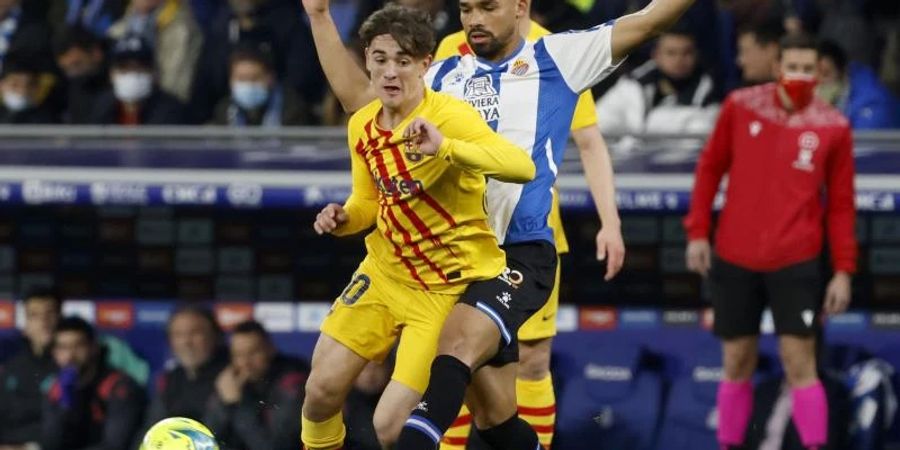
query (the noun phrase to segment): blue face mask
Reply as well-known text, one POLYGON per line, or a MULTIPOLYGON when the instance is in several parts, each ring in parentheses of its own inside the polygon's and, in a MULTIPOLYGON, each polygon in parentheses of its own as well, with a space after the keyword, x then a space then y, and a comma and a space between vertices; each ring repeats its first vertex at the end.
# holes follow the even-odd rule
POLYGON ((265 84, 261 83, 247 82, 238 81, 232 83, 231 87, 233 100, 239 106, 244 109, 249 110, 257 109, 266 103, 269 97, 269 89, 265 84))

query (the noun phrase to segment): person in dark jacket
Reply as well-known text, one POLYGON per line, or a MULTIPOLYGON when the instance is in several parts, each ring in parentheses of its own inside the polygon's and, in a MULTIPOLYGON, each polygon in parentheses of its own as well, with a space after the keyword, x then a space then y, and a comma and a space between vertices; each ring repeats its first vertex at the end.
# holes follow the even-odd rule
POLYGON ((149 44, 140 37, 132 36, 123 38, 115 43, 112 52, 112 66, 110 70, 112 89, 99 96, 92 116, 89 122, 95 124, 150 125, 184 124, 184 106, 173 96, 164 92, 159 88, 154 67, 154 54, 149 44))
POLYGON ((21 0, 6 0, 0 2, 0 50, 0 64, 4 64, 8 55, 19 53, 31 55, 31 62, 41 71, 50 69, 52 65, 50 35, 50 29, 42 19, 26 12, 23 7, 25 2, 21 0))
POLYGON ((285 450, 297 448, 301 422, 296 419, 302 405, 305 382, 309 372, 309 365, 300 360, 279 354, 265 329, 256 321, 247 321, 236 326, 231 337, 231 364, 220 373, 216 380, 215 394, 203 421, 217 437, 223 449, 242 450, 260 449, 285 450))
POLYGON ((19 342, 9 345, 18 345, 18 351, 0 370, 0 417, 0 447, 21 445, 31 442, 37 442, 41 435, 41 417, 42 401, 52 382, 56 366, 49 352, 54 330, 61 316, 61 301, 51 290, 35 290, 24 297, 25 320, 23 334, 19 342))
POLYGON ((98 99, 111 88, 105 61, 105 49, 102 41, 90 32, 82 28, 75 27, 66 29, 57 40, 55 48, 56 62, 66 78, 66 107, 63 113, 63 122, 71 124, 84 124, 91 118, 98 99))
POLYGON ((112 369, 105 364, 102 348, 97 340, 93 327, 81 318, 69 317, 61 320, 57 326, 52 345, 53 358, 60 369, 46 399, 42 419, 41 450, 117 450, 127 448, 141 420, 145 399, 144 394, 135 381, 122 372, 112 369))
POLYGON ((7 54, 4 61, 2 75, 0 79, 0 96, 2 100, 0 107, 0 124, 49 124, 57 122, 55 114, 41 97, 40 92, 40 84, 41 72, 30 54, 7 54))
POLYGON ((146 416, 144 431, 163 418, 176 416, 202 420, 208 405, 215 393, 215 381, 221 371, 228 363, 228 357, 222 345, 222 333, 211 312, 207 309, 197 306, 190 305, 181 307, 173 313, 168 322, 167 331, 169 342, 175 362, 157 378, 156 389, 146 416))
POLYGON ((212 124, 238 127, 251 126, 275 127, 303 125, 309 123, 309 115, 306 106, 293 89, 279 82, 269 53, 250 45, 236 49, 232 54, 230 60, 230 95, 220 101, 215 110, 212 124))

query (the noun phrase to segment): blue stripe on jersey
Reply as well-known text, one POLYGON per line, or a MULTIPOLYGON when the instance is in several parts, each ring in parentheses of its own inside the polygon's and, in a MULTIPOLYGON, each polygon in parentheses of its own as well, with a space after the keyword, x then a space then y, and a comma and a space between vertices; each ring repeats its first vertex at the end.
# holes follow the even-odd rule
POLYGON ((453 56, 442 61, 433 64, 441 64, 441 65, 432 82, 432 90, 437 91, 441 91, 443 82, 443 80, 450 71, 457 67, 460 57, 458 56, 453 56))
POLYGON ((540 73, 535 143, 532 152, 532 158, 537 169, 535 179, 524 186, 519 202, 513 214, 504 244, 540 240, 554 242, 552 231, 546 223, 552 204, 552 196, 551 189, 557 179, 552 170, 547 150, 548 141, 552 146, 551 158, 556 167, 560 167, 567 144, 570 125, 579 95, 570 89, 549 53, 542 40, 535 44, 535 59, 540 73))

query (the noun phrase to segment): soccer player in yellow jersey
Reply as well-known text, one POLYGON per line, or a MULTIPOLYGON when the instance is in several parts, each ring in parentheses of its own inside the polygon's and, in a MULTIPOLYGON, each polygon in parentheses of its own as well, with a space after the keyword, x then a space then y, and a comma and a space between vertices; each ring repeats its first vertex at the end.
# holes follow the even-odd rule
POLYGON ((314 354, 302 412, 302 441, 308 450, 330 450, 342 448, 345 434, 341 410, 352 383, 369 361, 382 361, 399 337, 397 361, 391 381, 380 400, 375 415, 375 429, 383 446, 389 446, 425 390, 443 321, 471 282, 498 277, 505 267, 505 257, 488 223, 483 204, 487 176, 504 182, 523 183, 532 180, 536 168, 527 153, 492 131, 469 104, 425 88, 423 76, 430 63, 434 39, 425 13, 392 5, 371 15, 359 32, 366 45, 366 63, 377 99, 355 113, 348 124, 348 144, 351 150, 353 190, 345 205, 329 204, 317 217, 314 227, 319 234, 348 235, 376 227, 366 238, 367 256, 323 323, 314 354))
MULTIPOLYGON (((543 446, 549 449, 553 439, 556 410, 555 397, 550 369, 550 362, 552 338, 556 335, 556 317, 559 301, 559 265, 557 265, 557 281, 545 306, 525 322, 519 330, 519 361, 516 391, 519 413, 536 431, 543 446)), ((571 135, 580 153, 586 178, 600 217, 602 226, 596 237, 597 258, 607 262, 606 280, 613 278, 622 266, 625 252, 615 200, 612 164, 606 144, 599 130, 594 100, 591 91, 585 91, 578 99, 571 125, 571 135)), ((463 409, 441 442, 441 450, 465 450, 471 427, 471 415, 464 405, 463 409)), ((435 60, 442 60, 453 56, 473 53, 463 30, 444 37, 435 53, 435 60)), ((563 255, 569 250, 561 219, 558 191, 554 190, 553 202, 548 221, 553 231, 557 254, 563 255)), ((529 43, 551 33, 525 15, 520 19, 519 32, 529 43)))

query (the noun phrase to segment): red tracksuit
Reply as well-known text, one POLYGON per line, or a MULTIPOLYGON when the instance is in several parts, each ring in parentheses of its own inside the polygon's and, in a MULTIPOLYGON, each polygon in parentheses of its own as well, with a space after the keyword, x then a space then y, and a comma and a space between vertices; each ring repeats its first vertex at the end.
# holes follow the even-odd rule
POLYGON ((777 97, 775 83, 736 90, 725 101, 715 128, 698 161, 689 214, 683 220, 689 239, 707 239, 710 233, 712 204, 722 176, 727 173, 729 178, 726 194, 726 205, 721 213, 715 238, 716 254, 725 261, 754 271, 772 271, 814 258, 821 253, 824 235, 827 230, 834 271, 852 272, 856 270, 857 248, 855 232, 854 165, 849 122, 833 107, 817 100, 801 111, 793 114, 784 109, 777 97))

